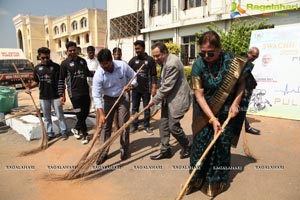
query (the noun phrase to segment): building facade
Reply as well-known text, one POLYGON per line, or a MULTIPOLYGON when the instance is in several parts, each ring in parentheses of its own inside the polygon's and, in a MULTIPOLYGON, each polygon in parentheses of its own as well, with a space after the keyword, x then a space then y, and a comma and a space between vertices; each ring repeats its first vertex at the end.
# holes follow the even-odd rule
POLYGON ((107 15, 105 10, 86 8, 71 14, 58 17, 22 15, 18 15, 13 18, 16 30, 17 41, 18 47, 22 49, 28 59, 29 59, 35 64, 37 64, 37 49, 43 46, 50 48, 52 60, 59 63, 66 57, 66 51, 65 44, 69 41, 75 41, 79 47, 81 47, 83 53, 85 53, 88 46, 93 45, 97 50, 106 47, 107 29, 107 15))
POLYGON ((133 42, 137 39, 145 40, 146 46, 146 52, 150 53, 151 44, 157 41, 173 42, 181 46, 181 52, 179 56, 185 65, 191 63, 197 56, 199 52, 199 48, 197 44, 195 34, 201 30, 207 30, 206 26, 213 22, 226 31, 229 30, 231 23, 235 20, 251 20, 262 21, 268 18, 268 24, 274 25, 274 27, 283 26, 292 26, 300 22, 300 1, 280 0, 271 0, 264 2, 257 0, 197 0, 128 0, 124 1, 112 0, 107 0, 107 7, 108 43, 108 48, 112 49, 117 46, 123 49, 123 59, 127 61, 136 54, 134 52, 133 42))

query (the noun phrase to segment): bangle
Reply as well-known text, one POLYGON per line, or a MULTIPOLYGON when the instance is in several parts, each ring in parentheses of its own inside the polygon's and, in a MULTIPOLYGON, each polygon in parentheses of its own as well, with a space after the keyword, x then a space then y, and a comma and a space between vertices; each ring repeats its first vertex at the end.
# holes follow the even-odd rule
POLYGON ((214 116, 210 118, 208 122, 210 124, 212 124, 213 121, 218 120, 218 119, 214 116))

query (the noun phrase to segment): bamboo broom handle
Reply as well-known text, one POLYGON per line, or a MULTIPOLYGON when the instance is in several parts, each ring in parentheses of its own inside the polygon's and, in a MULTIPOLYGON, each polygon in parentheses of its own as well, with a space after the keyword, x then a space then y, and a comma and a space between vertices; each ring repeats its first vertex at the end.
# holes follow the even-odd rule
MULTIPOLYGON (((186 182, 184 186, 181 190, 177 197, 176 196, 176 200, 182 200, 187 188, 189 183, 196 172, 198 167, 199 167, 206 156, 221 134, 222 134, 222 131, 220 129, 217 133, 217 134, 206 149, 196 164, 192 172, 186 182)), ((226 120, 223 124, 222 126, 222 130, 226 127, 232 116, 233 115, 229 112, 228 116, 226 120)))
MULTIPOLYGON (((36 110, 41 126, 44 138, 45 136, 46 138, 46 131, 41 115, 40 111, 37 106, 33 97, 31 93, 29 93, 30 96, 36 110)), ((23 85, 23 87, 27 89, 26 85, 23 79, 22 78, 20 73, 15 64, 16 63, 12 63, 17 73, 18 74, 21 81, 23 85)), ((46 143, 45 145, 47 146, 48 145, 46 140, 45 144, 46 143)), ((43 142, 42 145, 43 147, 43 142)))
POLYGON ((135 78, 136 78, 137 74, 141 71, 144 66, 144 63, 138 70, 132 78, 128 83, 123 89, 117 100, 115 102, 112 107, 108 113, 105 118, 106 119, 112 111, 115 106, 123 95, 125 91, 125 88, 129 86, 130 86, 130 85, 135 78))

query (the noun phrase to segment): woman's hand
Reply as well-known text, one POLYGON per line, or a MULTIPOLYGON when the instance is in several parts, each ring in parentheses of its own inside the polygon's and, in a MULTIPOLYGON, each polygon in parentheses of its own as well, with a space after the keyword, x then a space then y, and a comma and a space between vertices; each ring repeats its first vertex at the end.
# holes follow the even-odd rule
POLYGON ((223 131, 220 123, 216 117, 215 120, 212 121, 212 125, 214 130, 214 136, 216 136, 218 132, 219 131, 223 131))
POLYGON ((239 106, 234 104, 232 105, 231 106, 229 110, 229 112, 233 113, 232 114, 232 119, 233 117, 234 119, 235 115, 236 117, 239 112, 239 106))

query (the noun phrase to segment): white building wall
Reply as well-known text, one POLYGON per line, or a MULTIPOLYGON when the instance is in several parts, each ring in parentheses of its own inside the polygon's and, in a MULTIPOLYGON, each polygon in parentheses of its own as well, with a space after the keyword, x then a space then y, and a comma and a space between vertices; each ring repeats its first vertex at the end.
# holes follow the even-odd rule
MULTIPOLYGON (((110 19, 130 14, 135 13, 142 10, 142 1, 140 0, 128 0, 124 1, 116 0, 107 0, 107 19, 108 41, 108 45, 107 47, 112 51, 114 47, 118 47, 122 49, 122 59, 128 62, 135 54, 133 44, 136 39, 144 40, 143 35, 138 35, 138 37, 134 36, 133 37, 110 40, 110 19)), ((146 1, 143 2, 147 2, 147 0, 146 1)))
MULTIPOLYGON (((172 0, 171 13, 163 15, 152 17, 149 14, 149 5, 150 0, 144 0, 144 8, 143 6, 144 16, 145 28, 141 30, 141 34, 138 38, 144 39, 146 44, 146 52, 150 53, 151 42, 155 40, 160 40, 168 38, 173 38, 173 42, 181 45, 182 36, 188 36, 193 35, 202 29, 207 30, 206 26, 213 22, 218 24, 222 29, 227 30, 230 28, 230 24, 235 20, 230 18, 230 14, 232 13, 232 3, 234 2, 247 12, 236 17, 234 19, 262 21, 269 17, 268 24, 273 24, 276 26, 274 27, 292 25, 300 22, 300 1, 282 0, 271 0, 267 1, 255 0, 207 0, 207 5, 199 7, 182 10, 182 4, 183 0, 172 0), (280 12, 277 10, 255 10, 247 9, 247 4, 252 4, 258 6, 274 5, 298 5, 298 11, 285 10, 280 12), (280 13, 284 13, 286 15, 279 16, 280 13)), ((125 1, 109 0, 107 2, 108 24, 108 31, 109 29, 109 19, 132 13, 142 10, 140 1, 138 9, 137 6, 137 0, 127 0, 125 1)), ((128 60, 134 55, 133 46, 133 42, 135 39, 135 35, 131 38, 121 38, 120 43, 123 50, 123 59, 128 60)), ((108 46, 111 49, 117 45, 118 41, 114 40, 110 41, 108 34, 108 46)))

